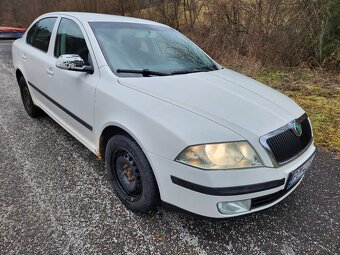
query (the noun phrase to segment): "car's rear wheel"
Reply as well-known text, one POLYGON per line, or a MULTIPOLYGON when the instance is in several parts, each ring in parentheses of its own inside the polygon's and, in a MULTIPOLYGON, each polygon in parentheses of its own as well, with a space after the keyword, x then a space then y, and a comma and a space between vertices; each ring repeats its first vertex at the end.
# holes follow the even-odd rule
POLYGON ((138 213, 145 213, 157 207, 160 201, 158 187, 153 172, 149 163, 141 148, 139 146, 134 140, 129 137, 122 135, 116 135, 110 139, 106 147, 105 157, 107 173, 118 197, 127 208, 138 213))
POLYGON ((26 82, 24 78, 25 77, 21 77, 19 81, 19 85, 22 99, 23 104, 26 111, 30 117, 34 118, 40 116, 42 113, 41 109, 34 105, 33 101, 26 82))

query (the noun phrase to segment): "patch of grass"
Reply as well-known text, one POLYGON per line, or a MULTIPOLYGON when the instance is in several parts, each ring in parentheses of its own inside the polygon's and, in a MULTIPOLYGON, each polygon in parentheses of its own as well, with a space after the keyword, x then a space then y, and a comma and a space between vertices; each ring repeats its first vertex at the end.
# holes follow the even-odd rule
POLYGON ((305 109, 312 122, 316 145, 323 148, 334 151, 340 152, 340 131, 339 127, 340 123, 339 121, 340 111, 340 97, 330 98, 319 96, 302 96, 292 93, 287 93, 287 95, 292 97, 301 107, 305 109))
POLYGON ((263 69, 253 76, 254 78, 280 91, 293 99, 306 111, 312 122, 316 147, 340 153, 340 75, 338 74, 299 68, 300 69, 263 69))

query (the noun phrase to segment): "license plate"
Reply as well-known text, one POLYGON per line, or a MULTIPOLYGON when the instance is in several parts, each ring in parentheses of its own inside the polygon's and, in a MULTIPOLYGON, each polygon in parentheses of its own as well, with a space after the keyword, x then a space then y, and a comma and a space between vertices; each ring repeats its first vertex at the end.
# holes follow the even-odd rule
POLYGON ((306 171, 307 171, 311 164, 314 158, 315 154, 313 154, 304 164, 295 170, 290 173, 288 178, 287 185, 287 189, 291 188, 291 187, 299 181, 304 175, 306 171))

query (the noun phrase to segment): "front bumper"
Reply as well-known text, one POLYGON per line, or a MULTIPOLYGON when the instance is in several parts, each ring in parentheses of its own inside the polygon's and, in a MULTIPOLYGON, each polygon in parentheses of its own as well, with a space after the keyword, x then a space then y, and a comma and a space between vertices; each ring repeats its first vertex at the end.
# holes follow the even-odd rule
POLYGON ((292 188, 286 189, 287 180, 290 173, 305 163, 315 152, 315 148, 312 144, 303 154, 289 163, 278 168, 265 167, 249 169, 216 171, 208 171, 196 169, 164 158, 155 154, 149 153, 149 159, 155 174, 158 184, 162 201, 175 206, 192 213, 211 218, 225 218, 238 216, 262 210, 272 206, 279 202, 289 195, 299 184, 303 178, 301 178, 292 188), (249 211, 230 215, 221 214, 217 208, 217 203, 223 202, 246 200, 251 199, 252 205, 249 211))

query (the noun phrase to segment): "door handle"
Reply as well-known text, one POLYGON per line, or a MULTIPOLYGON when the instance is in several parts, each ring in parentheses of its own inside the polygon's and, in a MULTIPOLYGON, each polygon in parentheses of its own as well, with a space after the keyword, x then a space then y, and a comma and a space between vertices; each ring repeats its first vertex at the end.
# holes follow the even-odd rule
POLYGON ((53 76, 54 74, 53 70, 50 66, 49 68, 47 68, 46 72, 49 76, 53 76))
POLYGON ((25 61, 27 60, 27 56, 24 54, 22 54, 22 58, 24 62, 25 61))

